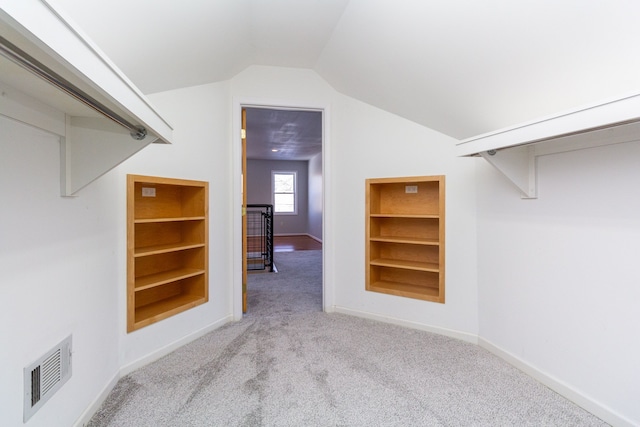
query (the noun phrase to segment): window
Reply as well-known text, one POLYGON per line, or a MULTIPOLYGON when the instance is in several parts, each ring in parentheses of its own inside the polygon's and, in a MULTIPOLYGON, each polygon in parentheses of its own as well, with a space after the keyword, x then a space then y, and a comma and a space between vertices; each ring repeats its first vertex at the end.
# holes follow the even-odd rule
POLYGON ((297 214, 296 178, 296 172, 282 171, 272 171, 272 183, 273 195, 274 213, 279 214, 297 214))

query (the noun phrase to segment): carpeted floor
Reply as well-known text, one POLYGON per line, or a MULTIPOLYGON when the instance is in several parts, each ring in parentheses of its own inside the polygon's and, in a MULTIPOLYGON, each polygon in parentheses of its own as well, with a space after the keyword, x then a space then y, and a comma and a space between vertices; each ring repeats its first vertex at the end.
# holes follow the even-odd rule
POLYGON ((479 347, 447 337, 343 315, 321 313, 321 251, 277 252, 276 257, 279 273, 249 275, 249 311, 242 321, 228 324, 120 380, 89 426, 372 426, 606 426, 603 422, 479 347))

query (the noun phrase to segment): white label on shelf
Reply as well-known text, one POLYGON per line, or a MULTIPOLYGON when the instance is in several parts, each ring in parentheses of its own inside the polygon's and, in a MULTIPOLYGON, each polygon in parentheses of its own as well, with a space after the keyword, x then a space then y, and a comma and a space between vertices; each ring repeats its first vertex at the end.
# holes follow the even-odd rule
POLYGON ((406 185, 405 188, 405 193, 417 193, 418 191, 418 186, 416 185, 406 185))
POLYGON ((142 187, 142 197, 156 197, 156 189, 152 187, 142 187))

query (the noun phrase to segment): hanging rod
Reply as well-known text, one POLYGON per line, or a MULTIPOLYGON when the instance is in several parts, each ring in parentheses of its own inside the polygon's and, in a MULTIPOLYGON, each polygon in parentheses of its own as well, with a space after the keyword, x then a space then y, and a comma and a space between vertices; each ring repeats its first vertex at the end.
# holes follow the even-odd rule
POLYGON ((1 55, 46 81, 97 112, 128 130, 132 138, 136 140, 143 140, 147 135, 146 129, 142 126, 134 125, 86 94, 71 83, 37 60, 1 36, 0 37, 0 55, 1 55))

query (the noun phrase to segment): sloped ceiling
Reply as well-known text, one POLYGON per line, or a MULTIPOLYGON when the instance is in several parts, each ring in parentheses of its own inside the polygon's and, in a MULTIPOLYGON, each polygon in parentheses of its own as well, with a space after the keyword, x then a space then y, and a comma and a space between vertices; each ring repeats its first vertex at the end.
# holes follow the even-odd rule
POLYGON ((313 69, 340 92, 449 135, 461 139, 586 104, 640 92, 640 24, 640 2, 632 0, 583 1, 577 0, 186 0, 56 0, 143 92, 150 93, 228 79, 251 64, 313 69))

